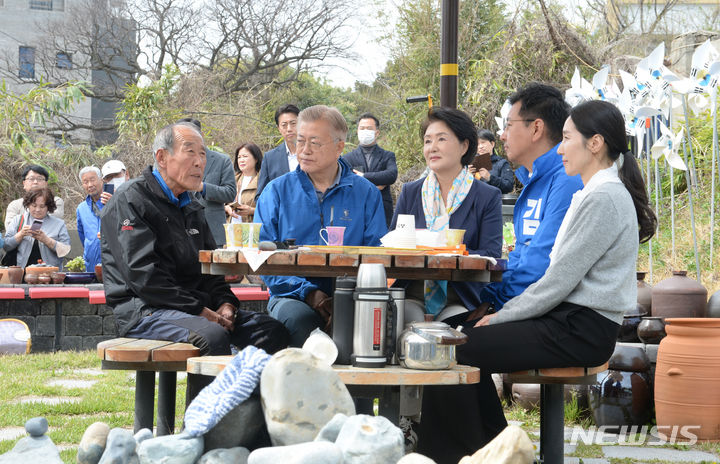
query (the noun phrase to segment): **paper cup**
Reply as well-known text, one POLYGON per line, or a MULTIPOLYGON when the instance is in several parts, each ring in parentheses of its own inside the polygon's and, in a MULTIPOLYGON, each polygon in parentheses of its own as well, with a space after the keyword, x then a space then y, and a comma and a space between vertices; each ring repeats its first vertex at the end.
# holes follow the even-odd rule
POLYGON ((241 224, 237 224, 241 229, 241 246, 244 248, 257 248, 259 243, 259 236, 262 223, 243 223, 241 224))
POLYGON ((230 224, 224 224, 225 231, 226 243, 227 248, 238 248, 242 247, 242 233, 241 224, 232 223, 230 224))
POLYGON ((403 214, 399 214, 396 223, 396 230, 407 232, 413 232, 414 234, 415 228, 415 219, 414 215, 403 214))
POLYGON ((446 229, 446 246, 451 247, 456 247, 463 243, 464 235, 466 231, 463 229, 446 229))

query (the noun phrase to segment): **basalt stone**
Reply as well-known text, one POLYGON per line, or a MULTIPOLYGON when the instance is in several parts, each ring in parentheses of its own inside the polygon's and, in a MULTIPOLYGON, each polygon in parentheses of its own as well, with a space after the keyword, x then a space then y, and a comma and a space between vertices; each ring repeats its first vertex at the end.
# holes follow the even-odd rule
POLYGON ((229 449, 214 449, 204 454, 196 464, 247 464, 250 452, 247 448, 241 447, 236 447, 229 449))
POLYGON ((36 463, 47 464, 64 464, 60 457, 59 452, 52 441, 47 435, 37 437, 24 437, 17 442, 13 449, 4 454, 0 455, 0 464, 36 463))
POLYGON ((43 417, 36 417, 28 420, 25 424, 25 429, 28 434, 32 437, 41 437, 47 432, 48 428, 48 424, 47 420, 43 417))
POLYGON ((268 431, 274 445, 281 446, 312 441, 317 435, 321 428, 337 414, 355 415, 355 406, 348 391, 333 368, 306 351, 296 348, 288 348, 275 354, 267 364, 262 374, 260 388, 263 408, 268 431))
POLYGON ((33 336, 32 338, 31 353, 45 352, 54 351, 54 337, 33 336))
POLYGON ((78 335, 82 336, 103 335, 103 324, 102 317, 93 315, 87 315, 85 316, 67 316, 66 319, 65 329, 67 335, 78 335))
POLYGON ((114 428, 109 432, 105 449, 98 464, 139 464, 139 459, 136 450, 137 444, 131 432, 127 430, 119 428, 114 428))
POLYGON ((256 395, 252 395, 222 418, 213 428, 204 435, 204 448, 205 452, 216 449, 226 449, 238 447, 250 447, 255 443, 265 427, 265 420, 261 404, 260 397, 256 395))
POLYGON ((193 464, 200 458, 203 453, 203 437, 191 437, 185 433, 181 433, 176 435, 168 435, 145 440, 139 444, 137 453, 139 458, 140 464, 193 464))
POLYGON ((332 443, 324 441, 317 441, 284 446, 277 446, 265 448, 260 448, 250 453, 247 463, 249 464, 343 464, 343 454, 339 447, 332 443))
POLYGON ((110 431, 108 424, 101 422, 95 422, 88 427, 84 433, 78 448, 77 461, 78 464, 98 464, 106 447, 108 435, 110 431))
POLYGON ((54 336, 55 330, 55 316, 38 316, 36 319, 36 330, 35 335, 42 336, 54 336))
POLYGON ((82 337, 83 350, 95 350, 98 344, 105 341, 115 338, 115 336, 111 335, 102 335, 98 336, 92 336, 82 337))
POLYGON ((320 431, 316 437, 314 441, 324 441, 335 442, 343 426, 349 417, 344 414, 336 414, 320 431))
POLYGON ((144 428, 135 433, 134 438, 138 444, 148 439, 150 439, 154 438, 153 432, 149 429, 148 428, 144 428))
POLYGON ((404 454, 404 437, 403 432, 386 418, 381 416, 357 415, 348 418, 342 427, 335 443, 342 451, 345 464, 375 464, 396 463, 404 454))
POLYGON ((102 324, 103 326, 102 331, 103 329, 103 334, 110 335, 117 335, 117 330, 114 316, 110 315, 111 316, 104 316, 102 324))

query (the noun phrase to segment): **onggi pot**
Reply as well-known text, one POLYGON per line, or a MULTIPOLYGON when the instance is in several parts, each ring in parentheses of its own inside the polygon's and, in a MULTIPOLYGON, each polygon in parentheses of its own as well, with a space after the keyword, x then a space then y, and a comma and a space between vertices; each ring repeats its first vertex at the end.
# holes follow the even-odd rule
POLYGON ((707 298, 707 290, 695 280, 687 277, 687 271, 673 271, 673 277, 663 280, 653 287, 652 296, 652 308, 653 316, 666 318, 689 317, 705 317, 707 298))

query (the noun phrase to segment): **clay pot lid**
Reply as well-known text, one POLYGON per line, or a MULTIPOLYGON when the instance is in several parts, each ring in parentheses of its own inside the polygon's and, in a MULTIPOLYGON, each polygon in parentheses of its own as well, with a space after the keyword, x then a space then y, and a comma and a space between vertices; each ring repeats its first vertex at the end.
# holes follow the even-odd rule
POLYGON ((635 317, 644 316, 648 314, 648 312, 644 305, 638 303, 634 308, 627 311, 623 313, 623 317, 635 317))

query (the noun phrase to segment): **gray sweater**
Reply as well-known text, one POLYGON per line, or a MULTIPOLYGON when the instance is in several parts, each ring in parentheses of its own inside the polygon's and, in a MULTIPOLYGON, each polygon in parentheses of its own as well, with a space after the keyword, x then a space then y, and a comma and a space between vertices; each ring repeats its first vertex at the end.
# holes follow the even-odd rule
POLYGON ((573 303, 591 308, 600 314, 617 323, 622 323, 623 312, 635 307, 637 295, 636 276, 636 263, 639 244, 638 226, 635 209, 630 195, 622 183, 605 183, 590 193, 579 206, 567 229, 563 243, 558 244, 557 254, 541 279, 527 288, 524 292, 507 302, 490 323, 494 324, 529 319, 541 316, 563 302, 573 303))

